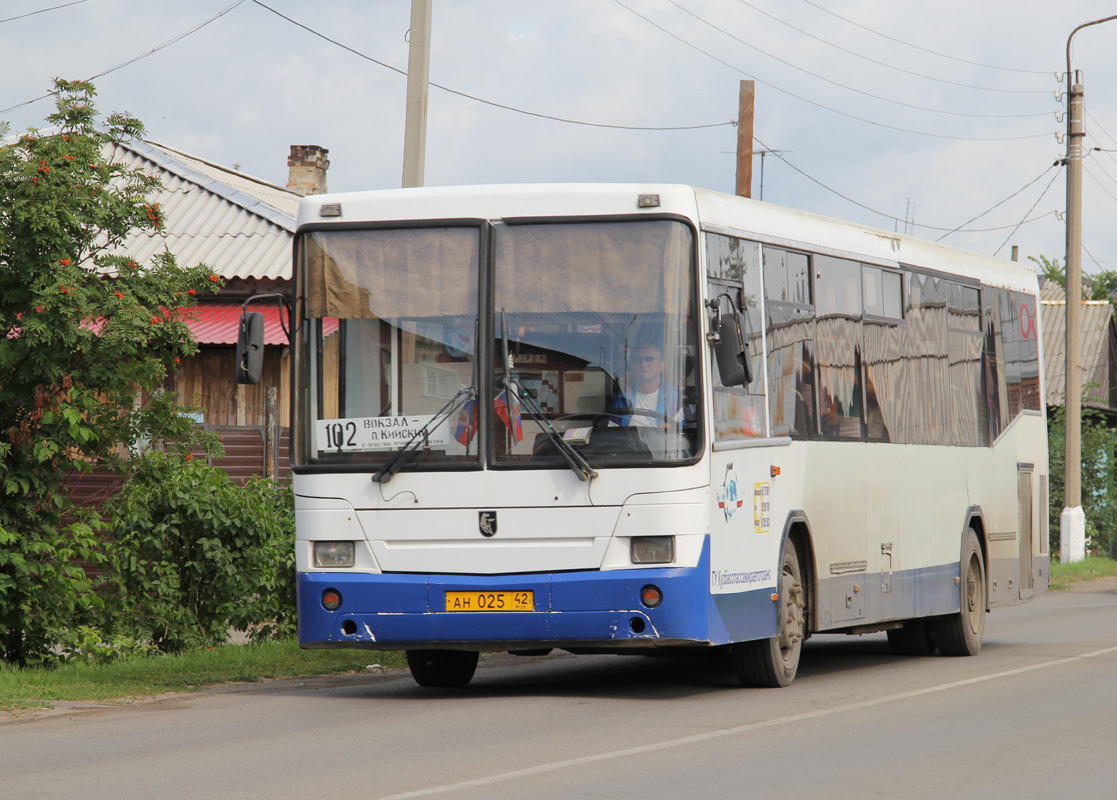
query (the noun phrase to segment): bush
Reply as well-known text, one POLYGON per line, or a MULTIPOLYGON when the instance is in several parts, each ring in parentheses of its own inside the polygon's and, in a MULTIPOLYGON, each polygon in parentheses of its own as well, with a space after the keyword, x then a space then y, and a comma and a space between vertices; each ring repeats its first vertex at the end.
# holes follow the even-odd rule
MULTIPOLYGON (((1087 408, 1082 411, 1081 445, 1081 502, 1086 521, 1087 554, 1108 555, 1117 540, 1117 430, 1108 427, 1105 417, 1098 411, 1087 408)), ((1050 474, 1049 497, 1049 538, 1050 552, 1057 556, 1060 551, 1060 517, 1065 504, 1065 442, 1066 420, 1065 407, 1059 406, 1049 425, 1049 470, 1050 474)))
MULTIPOLYGON (((56 80, 56 112, 47 117, 51 130, 31 130, 0 145, 0 660, 17 665, 49 663, 68 647, 66 637, 98 613, 99 597, 92 589, 82 562, 95 566, 103 550, 98 515, 73 508, 65 487, 69 475, 107 467, 142 438, 178 438, 185 428, 184 419, 161 404, 137 411, 135 400, 142 393, 155 394, 182 359, 198 351, 184 316, 197 299, 219 288, 220 279, 203 265, 183 266, 166 250, 140 263, 123 248, 132 233, 159 236, 165 222, 155 197, 160 181, 120 157, 118 145, 144 135, 140 121, 117 113, 98 123, 91 83, 56 80)), ((0 141, 6 138, 8 126, 0 121, 0 141)))
POLYGON ((229 628, 248 632, 253 639, 292 633, 295 621, 293 492, 258 477, 241 486, 231 483, 226 474, 191 457, 151 452, 138 459, 131 478, 107 506, 113 568, 105 595, 109 614, 105 627, 112 633, 148 638, 164 653, 226 641, 229 628))

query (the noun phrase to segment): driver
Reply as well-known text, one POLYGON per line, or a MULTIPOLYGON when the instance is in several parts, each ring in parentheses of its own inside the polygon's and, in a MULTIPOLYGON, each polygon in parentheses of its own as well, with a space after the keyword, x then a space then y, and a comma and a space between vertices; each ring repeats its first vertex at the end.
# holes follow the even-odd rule
POLYGON ((663 378, 664 362, 660 348, 653 344, 647 343, 636 347, 629 356, 629 386, 626 392, 616 397, 611 405, 611 410, 630 409, 636 412, 612 418, 615 424, 622 426, 667 427, 671 420, 677 426, 681 424, 684 417, 678 390, 663 378), (639 410, 646 410, 654 413, 642 414, 639 410))

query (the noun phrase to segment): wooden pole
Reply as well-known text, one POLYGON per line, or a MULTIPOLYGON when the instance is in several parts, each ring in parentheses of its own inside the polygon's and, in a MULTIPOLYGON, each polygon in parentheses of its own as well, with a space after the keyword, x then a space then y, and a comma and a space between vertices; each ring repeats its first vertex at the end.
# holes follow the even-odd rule
POLYGON ((738 124, 736 181, 736 195, 743 197, 751 197, 753 142, 753 130, 755 87, 754 81, 747 81, 740 81, 738 124))
POLYGON ((425 177, 425 157, 428 104, 432 0, 412 0, 405 120, 404 162, 402 184, 403 188, 424 186, 425 177))
POLYGON ((265 478, 278 482, 279 427, 278 412, 277 391, 276 387, 266 387, 265 398, 265 478))

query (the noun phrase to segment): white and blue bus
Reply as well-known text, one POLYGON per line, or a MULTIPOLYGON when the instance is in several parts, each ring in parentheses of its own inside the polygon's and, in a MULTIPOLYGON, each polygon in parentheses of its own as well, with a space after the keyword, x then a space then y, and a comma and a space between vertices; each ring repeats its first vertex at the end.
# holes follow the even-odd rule
POLYGON ((1048 586, 1047 457, 1036 274, 1019 264, 737 197, 676 185, 541 185, 428 188, 314 196, 302 199, 294 248, 292 422, 299 639, 302 647, 405 650, 414 679, 426 686, 461 686, 471 681, 480 652, 626 652, 721 648, 744 685, 783 686, 794 680, 803 642, 813 634, 885 632, 896 653, 973 655, 981 648, 987 610, 1025 601, 1048 586))

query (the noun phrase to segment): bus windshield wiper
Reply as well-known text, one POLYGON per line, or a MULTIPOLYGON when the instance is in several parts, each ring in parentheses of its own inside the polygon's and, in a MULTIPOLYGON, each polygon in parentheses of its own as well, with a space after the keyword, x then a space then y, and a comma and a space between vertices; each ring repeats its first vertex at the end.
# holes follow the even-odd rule
POLYGON ((422 446, 426 443, 429 432, 435 429, 443 421, 451 416, 463 403, 475 399, 477 389, 473 386, 461 388, 442 409, 432 416, 430 420, 415 432, 402 447, 393 454, 378 470, 372 477, 372 482, 387 483, 422 446))
POLYGON ((504 372, 502 383, 509 401, 509 419, 511 419, 512 405, 522 400, 526 406, 531 417, 552 442, 567 465, 582 482, 598 477, 598 473, 592 468, 581 454, 554 429, 532 396, 511 374, 512 364, 507 333, 506 311, 501 309, 501 328, 504 372))
POLYGON ((581 454, 555 430, 529 391, 510 375, 503 377, 502 383, 510 399, 523 402, 528 412, 544 434, 546 434, 570 469, 576 474, 580 481, 586 481, 598 477, 598 473, 592 468, 581 454))

